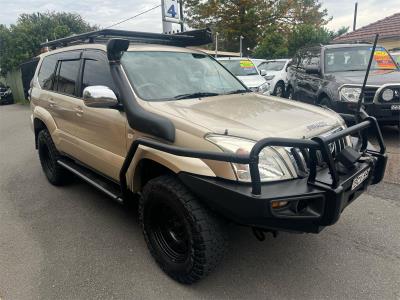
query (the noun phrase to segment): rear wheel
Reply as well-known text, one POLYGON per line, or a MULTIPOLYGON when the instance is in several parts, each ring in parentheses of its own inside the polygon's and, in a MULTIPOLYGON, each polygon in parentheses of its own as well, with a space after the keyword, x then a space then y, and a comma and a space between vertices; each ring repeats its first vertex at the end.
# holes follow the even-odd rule
POLYGON ((39 131, 38 138, 38 151, 41 164, 43 170, 46 176, 50 183, 54 185, 62 185, 66 180, 67 173, 65 169, 58 165, 57 160, 61 157, 55 146, 52 140, 50 133, 46 129, 39 131))
POLYGON ((274 90, 273 94, 278 97, 284 97, 285 86, 284 85, 282 82, 278 82, 275 87, 274 90))
POLYGON ((190 284, 207 276, 216 266, 222 258, 225 248, 225 237, 220 220, 200 204, 194 196, 173 176, 162 176, 149 181, 145 187, 139 205, 140 222, 147 245, 152 255, 163 271, 178 282, 190 284))

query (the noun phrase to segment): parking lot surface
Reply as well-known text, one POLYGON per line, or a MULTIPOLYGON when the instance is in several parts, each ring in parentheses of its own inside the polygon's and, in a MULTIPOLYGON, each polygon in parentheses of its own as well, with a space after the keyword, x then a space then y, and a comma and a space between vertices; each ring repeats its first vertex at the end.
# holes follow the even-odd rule
POLYGON ((372 188, 346 209, 338 223, 318 235, 282 233, 275 239, 270 236, 263 242, 258 242, 247 228, 232 226, 230 230, 231 239, 230 250, 221 265, 206 279, 192 286, 181 285, 168 278, 156 265, 148 252, 139 226, 136 212, 114 203, 105 196, 83 182, 76 180, 64 187, 55 187, 49 184, 41 170, 29 124, 29 106, 11 105, 0 108, 0 299, 229 299, 400 299, 400 193, 399 172, 400 144, 398 131, 394 128, 384 128, 383 133, 388 145, 389 167, 384 183, 372 188))

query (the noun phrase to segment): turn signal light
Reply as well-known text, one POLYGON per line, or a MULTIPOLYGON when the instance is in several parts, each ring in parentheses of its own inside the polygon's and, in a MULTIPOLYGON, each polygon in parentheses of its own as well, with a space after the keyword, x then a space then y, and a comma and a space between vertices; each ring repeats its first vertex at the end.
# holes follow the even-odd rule
POLYGON ((272 200, 271 205, 273 209, 277 209, 285 206, 288 204, 288 201, 273 201, 272 200))

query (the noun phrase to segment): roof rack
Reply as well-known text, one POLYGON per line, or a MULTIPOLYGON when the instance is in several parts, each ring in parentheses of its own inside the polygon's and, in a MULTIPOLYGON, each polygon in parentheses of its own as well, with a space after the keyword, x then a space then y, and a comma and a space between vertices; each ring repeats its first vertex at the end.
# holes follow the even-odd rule
POLYGON ((158 44, 184 47, 191 46, 198 46, 210 43, 212 42, 212 36, 210 28, 195 30, 171 34, 163 34, 142 32, 110 29, 105 29, 74 35, 67 37, 47 42, 41 44, 42 47, 50 47, 54 49, 58 47, 64 47, 69 45, 87 43, 104 43, 113 38, 123 38, 129 40, 130 42, 143 43, 158 44))

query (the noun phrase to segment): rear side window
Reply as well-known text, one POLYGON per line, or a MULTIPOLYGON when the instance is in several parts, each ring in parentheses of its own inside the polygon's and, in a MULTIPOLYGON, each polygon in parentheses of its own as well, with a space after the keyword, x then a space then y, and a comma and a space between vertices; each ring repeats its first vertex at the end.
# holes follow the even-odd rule
POLYGON ((38 76, 38 80, 40 84, 40 86, 44 89, 49 90, 52 88, 54 77, 54 73, 57 62, 57 56, 55 55, 51 55, 45 57, 42 62, 38 76))
POLYGON ((99 51, 88 51, 84 55, 84 65, 82 85, 82 92, 85 87, 92 86, 96 86, 100 85, 109 87, 111 89, 115 92, 116 90, 111 76, 110 69, 108 62, 106 59, 106 55, 99 51))
POLYGON ((80 60, 65 60, 63 61, 59 61, 58 68, 58 74, 56 80, 56 84, 54 90, 61 93, 71 95, 76 95, 75 91, 79 70, 80 64, 80 60))

